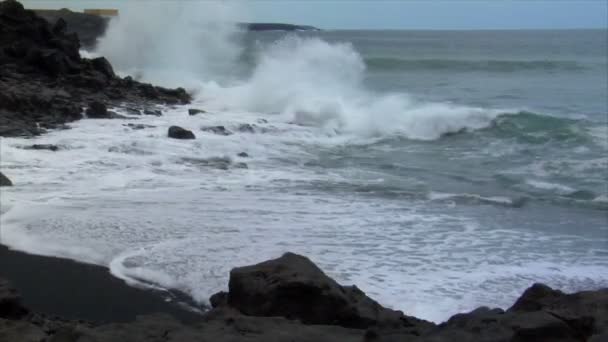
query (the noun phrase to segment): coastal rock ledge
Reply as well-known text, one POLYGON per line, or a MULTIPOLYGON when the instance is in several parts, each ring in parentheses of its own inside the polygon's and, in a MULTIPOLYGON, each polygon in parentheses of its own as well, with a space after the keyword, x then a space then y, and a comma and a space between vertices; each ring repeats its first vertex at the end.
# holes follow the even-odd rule
POLYGON ((534 284, 507 310, 482 307, 471 312, 458 314, 438 325, 405 315, 401 312, 382 307, 354 286, 342 286, 328 276, 306 257, 288 252, 280 258, 249 266, 232 269, 230 274, 229 291, 216 294, 211 298, 214 308, 201 316, 200 321, 193 324, 185 324, 166 314, 141 316, 131 323, 98 323, 64 320, 32 312, 23 306, 18 294, 5 280, 0 280, 0 341, 28 342, 33 341, 99 342, 112 341, 203 341, 316 342, 332 341, 357 342, 386 342, 409 341, 423 342, 484 341, 553 342, 608 341, 608 289, 567 294, 542 284, 534 284))

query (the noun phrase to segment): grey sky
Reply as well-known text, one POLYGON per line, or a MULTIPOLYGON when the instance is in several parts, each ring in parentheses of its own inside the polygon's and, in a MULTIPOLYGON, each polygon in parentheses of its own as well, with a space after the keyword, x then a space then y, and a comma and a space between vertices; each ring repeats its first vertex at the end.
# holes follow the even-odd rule
MULTIPOLYGON (((428 0, 241 0, 241 4, 249 14, 250 19, 256 21, 286 22, 312 25, 327 29, 337 28, 400 29, 532 29, 555 28, 608 28, 608 0, 555 0, 551 1, 535 0, 470 0, 466 1, 428 0)), ((42 8, 51 8, 66 7, 76 9, 87 7, 115 7, 123 1, 111 0, 26 0, 26 4, 31 7, 42 8)), ((146 1, 140 1, 142 6, 146 6, 146 1)))

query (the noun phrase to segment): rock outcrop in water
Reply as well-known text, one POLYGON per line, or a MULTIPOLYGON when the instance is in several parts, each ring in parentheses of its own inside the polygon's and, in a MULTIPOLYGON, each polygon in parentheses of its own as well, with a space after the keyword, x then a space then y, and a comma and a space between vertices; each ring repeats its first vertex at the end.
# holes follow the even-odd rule
POLYGON ((388 342, 407 341, 422 342, 483 341, 554 342, 606 341, 608 334, 608 289, 567 294, 540 284, 532 285, 509 310, 480 308, 469 313, 457 314, 444 323, 436 325, 381 306, 355 287, 342 286, 326 275, 306 257, 288 253, 279 258, 255 265, 233 269, 230 277, 229 292, 214 295, 210 300, 216 307, 203 315, 197 324, 185 324, 166 314, 142 316, 130 323, 88 323, 81 321, 67 321, 30 312, 21 302, 18 294, 4 281, 0 280, 0 341, 172 341, 187 342, 191 341, 304 342, 342 341, 349 342, 388 342))
POLYGON ((77 35, 68 33, 68 27, 65 21, 59 19, 53 26, 30 10, 25 10, 21 4, 14 0, 0 1, 0 136, 30 136, 39 134, 50 128, 62 128, 64 124, 82 118, 83 109, 91 102, 98 102, 108 106, 120 106, 124 103, 177 104, 189 103, 190 97, 183 88, 167 89, 135 81, 128 77, 122 78, 116 76, 109 62, 103 57, 92 59, 82 58, 79 53, 80 43, 77 35))
POLYGON ((11 180, 2 173, 0 171, 0 186, 12 186, 12 184, 11 180))
POLYGON ((194 139, 196 138, 194 134, 190 131, 178 126, 170 126, 168 130, 168 137, 176 139, 180 139, 185 140, 194 139))
POLYGON ((280 316, 299 320, 306 324, 318 324, 335 325, 351 328, 364 329, 374 326, 401 328, 418 327, 417 334, 430 327, 430 323, 403 315, 403 313, 385 308, 367 296, 355 286, 342 286, 328 276, 307 258, 296 254, 288 253, 277 259, 271 260, 256 265, 232 269, 230 274, 229 291, 226 297, 228 305, 247 315, 269 317, 280 316))

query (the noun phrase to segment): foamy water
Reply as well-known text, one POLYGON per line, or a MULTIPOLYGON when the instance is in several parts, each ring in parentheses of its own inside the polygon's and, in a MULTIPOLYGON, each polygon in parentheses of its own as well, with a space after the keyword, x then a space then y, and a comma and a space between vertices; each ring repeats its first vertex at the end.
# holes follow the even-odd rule
MULTIPOLYGON (((163 108, 163 117, 140 116, 127 120, 83 120, 72 124, 71 130, 55 131, 34 139, 2 138, 0 144, 1 167, 16 186, 1 189, 1 244, 32 253, 65 257, 109 267, 114 275, 130 282, 183 290, 202 304, 215 292, 226 289, 230 268, 262 261, 288 251, 305 254, 340 283, 356 285, 383 304, 435 322, 482 305, 507 308, 527 286, 540 281, 570 292, 608 286, 608 225, 605 177, 607 130, 593 117, 593 110, 564 117, 525 111, 531 105, 516 88, 501 102, 492 95, 492 84, 475 85, 476 76, 509 83, 502 67, 473 68, 491 73, 473 76, 463 89, 433 84, 429 89, 435 99, 405 91, 395 83, 395 73, 369 71, 368 56, 348 41, 335 41, 332 35, 264 38, 252 48, 241 45, 233 25, 234 9, 208 2, 202 17, 188 5, 165 4, 131 20, 130 11, 121 11, 125 20, 113 22, 97 53, 107 55, 119 73, 130 74, 165 85, 184 85, 196 95, 193 105, 163 108), (167 128, 173 124, 192 130, 198 139, 184 141, 167 138, 167 128), (58 144, 59 152, 23 150, 24 144, 58 144), (224 125, 233 135, 215 135, 200 128, 224 125), (451 91, 475 94, 454 102, 451 91), (209 112, 189 117, 187 108, 202 108, 209 112), (129 123, 153 125, 139 131, 127 127, 129 123), (170 27, 159 27, 149 18, 171 23, 170 27), (244 124, 251 125, 253 132, 238 130, 244 124), (253 56, 245 62, 240 57, 243 51, 253 56), (489 95, 474 95, 487 86, 489 95), (475 103, 479 97, 493 104, 475 103)), ((381 49, 372 45, 393 34, 355 32, 342 35, 355 41, 369 33, 373 53, 393 53, 397 40, 381 49)), ((442 79, 447 72, 442 61, 439 70, 419 79, 442 79)), ((397 74, 404 83, 418 70, 408 61, 406 74, 397 74)), ((530 77, 529 63, 508 63, 509 67, 525 66, 520 78, 530 77)), ((567 62, 565 72, 584 72, 567 62)), ((560 113, 576 106, 564 100, 560 113)), ((533 71, 539 73, 547 66, 535 64, 533 71)))
POLYGON ((322 174, 301 165, 314 158, 305 149, 311 145, 331 146, 344 143, 344 137, 325 137, 322 130, 275 121, 259 124, 258 114, 219 112, 190 117, 184 107, 170 110, 162 117, 143 117, 135 122, 158 126, 150 129, 132 130, 124 126, 128 120, 85 120, 74 124, 71 130, 54 132, 26 143, 53 143, 65 148, 58 152, 21 150, 24 140, 4 138, 2 142, 3 167, 15 181, 15 187, 3 189, 2 244, 37 253, 63 256, 107 266, 118 277, 184 290, 203 303, 213 292, 226 289, 228 273, 232 267, 254 263, 291 251, 307 255, 341 283, 356 284, 382 303, 423 318, 439 321, 458 311, 472 309, 480 305, 507 306, 533 281, 543 281, 568 289, 604 286, 608 282, 605 244, 593 237, 509 229, 499 221, 488 227, 476 217, 451 209, 453 205, 441 201, 436 205, 423 201, 363 197, 353 193, 330 193, 297 188, 301 183, 353 181, 331 172, 322 174), (229 136, 218 136, 197 130, 202 126, 222 124, 231 130, 243 123, 254 123, 262 133, 239 133, 229 136), (250 168, 221 170, 200 165, 197 160, 226 156, 236 162, 247 162, 250 168), (194 130, 198 137, 194 142, 167 139, 166 129, 173 123, 194 130), (239 158, 236 154, 245 151, 252 158, 239 158))

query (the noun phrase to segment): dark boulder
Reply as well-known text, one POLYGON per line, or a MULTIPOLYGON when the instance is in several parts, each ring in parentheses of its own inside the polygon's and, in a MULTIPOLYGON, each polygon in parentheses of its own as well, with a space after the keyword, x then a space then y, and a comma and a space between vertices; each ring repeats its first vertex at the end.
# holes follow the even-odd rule
MULTIPOLYGON (((0 279, 0 318, 9 319, 18 319, 24 316, 28 313, 28 310, 22 305, 20 296, 18 294, 15 289, 13 289, 7 281, 3 279, 0 279)), ((0 180, 2 175, 0 172, 0 180)))
POLYGON ((281 316, 290 319, 297 319, 306 324, 324 324, 363 329, 373 326, 400 328, 409 327, 422 331, 434 325, 430 323, 406 316, 401 312, 388 309, 381 306, 354 286, 342 286, 329 277, 306 257, 291 253, 286 253, 282 257, 251 266, 236 268, 230 272, 228 299, 229 306, 237 309, 244 314, 252 316, 281 316))
POLYGON ((214 133, 214 134, 228 136, 233 134, 232 132, 228 130, 223 126, 210 126, 208 127, 202 127, 201 130, 202 131, 214 133))
POLYGON ((92 118, 110 118, 111 116, 108 112, 106 105, 104 103, 97 101, 92 101, 94 102, 90 102, 88 107, 86 111, 87 117, 92 118))
POLYGON ((171 126, 168 130, 168 137, 176 139, 194 139, 196 138, 194 134, 190 131, 185 129, 178 126, 171 126))
POLYGON ((506 311, 498 309, 479 308, 469 313, 455 315, 432 331, 425 340, 437 342, 462 341, 498 341, 543 342, 558 341, 566 342, 585 341, 593 337, 608 333, 608 289, 593 291, 585 291, 572 294, 566 294, 542 284, 535 284, 526 290, 511 308, 506 311))
POLYGON ((530 288, 526 289, 520 297, 509 310, 513 312, 528 312, 541 310, 549 303, 563 297, 565 295, 562 291, 555 290, 546 285, 538 283, 534 283, 530 288))
POLYGON ((490 309, 481 307, 469 313, 455 315, 429 333, 423 341, 445 342, 458 341, 464 342, 495 341, 542 342, 573 342, 582 340, 582 336, 565 322, 549 313, 541 311, 518 313, 505 312, 500 309, 490 309))
POLYGON ((242 153, 238 153, 237 156, 243 158, 248 158, 249 156, 249 154, 245 152, 240 152, 242 153))
POLYGON ((548 312, 553 316, 565 322, 581 336, 589 337, 591 335, 608 331, 608 288, 602 289, 595 291, 584 291, 572 294, 566 294, 560 291, 555 290, 543 284, 535 284, 524 292, 524 293, 508 311, 515 313, 538 311, 548 312))
POLYGON ((191 108, 187 110, 190 116, 192 116, 194 115, 207 113, 206 111, 198 109, 191 108))
POLYGON ((13 185, 10 179, 3 174, 4 173, 0 172, 0 186, 11 186, 13 185))

